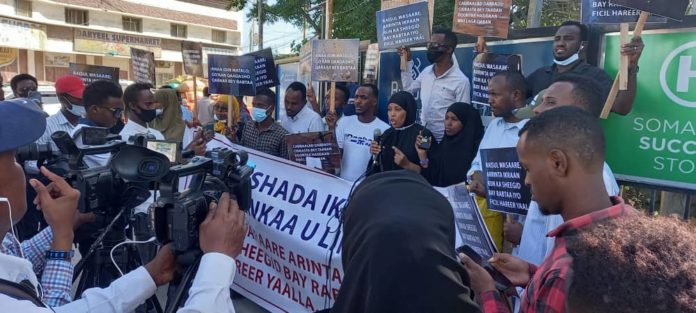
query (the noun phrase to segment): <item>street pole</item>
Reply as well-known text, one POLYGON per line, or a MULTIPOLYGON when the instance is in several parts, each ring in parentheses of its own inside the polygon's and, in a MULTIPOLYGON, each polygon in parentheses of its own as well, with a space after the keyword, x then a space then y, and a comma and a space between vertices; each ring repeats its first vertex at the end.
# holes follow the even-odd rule
MULTIPOLYGON (((325 39, 332 39, 333 35, 333 0, 326 0, 326 24, 325 39)), ((335 100, 336 82, 331 82, 331 87, 329 99, 329 112, 335 113, 335 100)))
POLYGON ((259 49, 257 50, 262 50, 263 48, 263 26, 264 22, 263 9, 263 0, 257 0, 258 10, 258 29, 259 45, 258 43, 259 49))
POLYGON ((543 4, 543 0, 529 0, 528 12, 527 23, 527 28, 536 28, 541 26, 541 20, 543 4))

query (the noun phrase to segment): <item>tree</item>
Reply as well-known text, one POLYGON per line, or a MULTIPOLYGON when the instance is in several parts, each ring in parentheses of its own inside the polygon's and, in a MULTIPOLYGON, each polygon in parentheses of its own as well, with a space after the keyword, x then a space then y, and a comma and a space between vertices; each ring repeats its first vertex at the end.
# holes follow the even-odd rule
MULTIPOLYGON (((308 27, 318 34, 322 33, 322 25, 321 23, 323 12, 322 10, 315 10, 311 12, 307 12, 307 8, 321 3, 321 0, 278 0, 273 4, 264 3, 263 10, 263 16, 265 21, 269 23, 274 23, 280 20, 301 28, 304 26, 306 20, 308 27)), ((250 0, 229 0, 228 9, 242 10, 250 0)), ((257 6, 253 5, 247 17, 250 20, 258 15, 257 6)))

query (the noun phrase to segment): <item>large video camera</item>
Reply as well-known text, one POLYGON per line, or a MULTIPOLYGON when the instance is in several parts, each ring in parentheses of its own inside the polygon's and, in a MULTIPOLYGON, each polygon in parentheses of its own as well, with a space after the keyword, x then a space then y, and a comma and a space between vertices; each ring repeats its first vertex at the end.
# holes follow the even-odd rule
POLYGON ((81 195, 78 207, 80 212, 86 213, 90 212, 112 216, 125 207, 134 207, 143 202, 149 197, 149 186, 145 184, 127 184, 116 175, 109 166, 88 167, 84 161, 84 156, 114 153, 127 144, 117 135, 109 134, 107 128, 91 127, 84 127, 82 133, 84 146, 80 149, 68 133, 64 131, 59 131, 52 134, 51 138, 58 148, 58 151, 52 151, 51 146, 47 144, 31 144, 17 150, 16 158, 21 163, 32 160, 37 161, 37 167, 45 166, 54 173, 61 176, 74 188, 80 191, 81 195))
POLYGON ((162 154, 140 146, 129 145, 121 149, 112 156, 111 168, 127 182, 156 182, 160 195, 155 204, 153 221, 156 237, 162 244, 172 242, 172 249, 178 257, 178 261, 183 265, 192 265, 201 254, 199 247, 199 226, 206 217, 211 202, 218 201, 223 192, 229 192, 237 201, 241 210, 246 211, 251 205, 251 176, 255 168, 248 165, 248 154, 243 151, 236 152, 220 148, 207 152, 205 157, 193 157, 185 163, 172 165, 170 158, 162 154))

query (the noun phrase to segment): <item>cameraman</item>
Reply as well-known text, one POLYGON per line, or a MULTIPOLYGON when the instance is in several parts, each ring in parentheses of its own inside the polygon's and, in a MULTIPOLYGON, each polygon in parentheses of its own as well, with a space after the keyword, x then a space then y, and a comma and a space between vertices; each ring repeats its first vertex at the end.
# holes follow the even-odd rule
MULTIPOLYGON (((46 284, 49 280, 59 280, 66 283, 69 294, 73 268, 71 262, 72 225, 80 195, 60 177, 42 167, 41 172, 52 181, 47 187, 36 180, 29 181, 39 195, 34 201, 42 211, 53 228, 50 246, 40 246, 33 243, 17 247, 21 255, 34 256, 31 261, 5 253, 0 253, 0 306, 6 312, 64 312, 68 313, 91 312, 130 312, 154 294, 157 286, 165 285, 171 280, 176 269, 175 257, 167 245, 160 250, 154 260, 116 280, 107 288, 93 288, 85 291, 81 299, 50 309, 45 308, 46 284), (44 260, 46 265, 42 277, 43 292, 37 292, 39 285, 33 268, 44 260), (55 263, 61 270, 48 272, 55 263), (50 250, 45 258, 36 257, 50 250)), ((189 298, 179 312, 235 312, 228 292, 236 271, 234 259, 241 251, 246 230, 244 214, 227 194, 223 194, 218 205, 212 204, 207 217, 200 227, 200 247, 204 253, 196 276, 189 291, 189 298)), ((42 111, 11 102, 1 102, 0 110, 0 169, 0 195, 6 197, 0 201, 0 233, 12 238, 9 232, 15 223, 20 220, 26 211, 24 174, 20 165, 16 163, 14 156, 16 148, 32 142, 41 136, 45 128, 45 120, 42 111)))
MULTIPOLYGON (((87 85, 83 93, 83 100, 86 112, 85 118, 81 118, 76 126, 70 134, 78 147, 82 147, 82 136, 80 131, 82 127, 99 127, 110 128, 114 126, 121 117, 123 112, 123 92, 120 86, 112 81, 100 80, 87 85)), ((84 157, 85 164, 90 167, 106 166, 110 157, 110 153, 103 153, 105 154, 89 155, 84 157)))

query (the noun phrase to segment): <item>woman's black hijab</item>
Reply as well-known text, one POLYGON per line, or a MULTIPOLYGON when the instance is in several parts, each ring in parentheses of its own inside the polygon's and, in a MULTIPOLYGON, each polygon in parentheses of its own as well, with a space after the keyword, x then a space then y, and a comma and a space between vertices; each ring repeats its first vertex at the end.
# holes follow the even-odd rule
POLYGON ((415 164, 419 164, 419 160, 415 145, 416 139, 419 133, 425 129, 423 126, 416 124, 417 106, 416 100, 411 93, 404 91, 400 91, 391 96, 388 103, 394 103, 403 108, 406 112, 406 118, 404 124, 398 128, 391 127, 383 134, 381 142, 382 149, 381 156, 382 167, 384 171, 397 170, 402 168, 394 163, 394 157, 395 153, 392 147, 396 147, 401 150, 408 159, 415 164))
POLYGON ((466 174, 475 156, 484 133, 484 129, 479 112, 467 103, 458 102, 453 104, 448 108, 447 112, 452 112, 459 120, 463 126, 460 132, 453 136, 449 136, 445 135, 439 145, 433 148, 429 154, 430 164, 429 168, 422 173, 435 186, 445 187, 466 181, 466 174))
POLYGON ((371 176, 358 186, 345 212, 342 260, 345 273, 343 282, 331 313, 423 313, 427 312, 460 313, 479 312, 477 305, 472 301, 468 275, 454 256, 455 235, 453 211, 449 203, 440 193, 433 189, 423 177, 409 171, 403 170, 383 173, 371 176))

